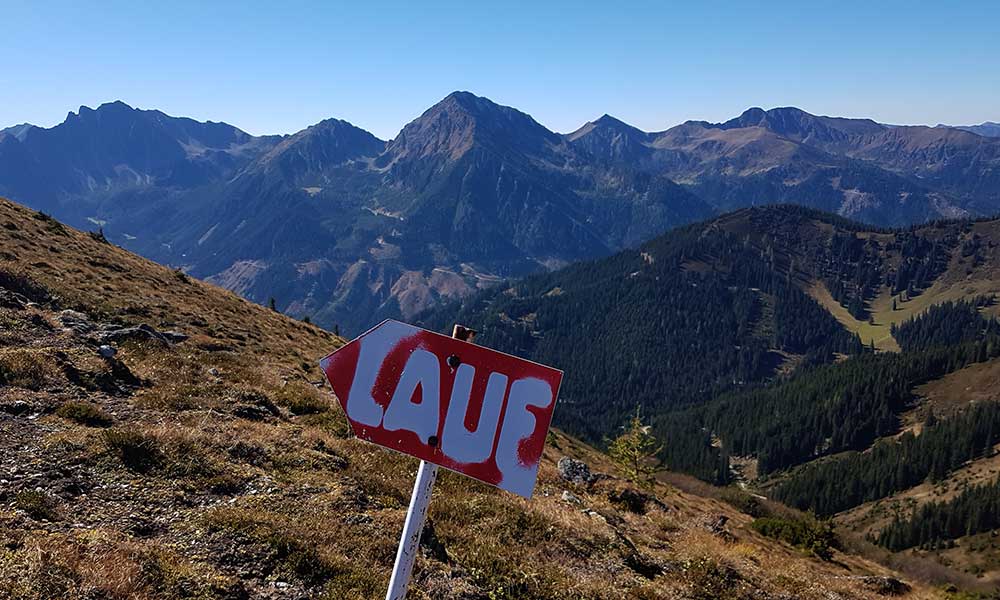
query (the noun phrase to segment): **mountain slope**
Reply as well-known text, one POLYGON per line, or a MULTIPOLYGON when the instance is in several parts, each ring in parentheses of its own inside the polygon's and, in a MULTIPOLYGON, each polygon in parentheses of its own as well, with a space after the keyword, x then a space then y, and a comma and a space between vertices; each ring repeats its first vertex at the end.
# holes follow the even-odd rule
POLYGON ((958 126, 953 126, 956 128, 971 132, 986 137, 1000 137, 1000 123, 988 121, 978 125, 958 126))
MULTIPOLYGON (((415 461, 354 440, 330 394, 312 384, 320 378, 315 360, 343 340, 153 263, 31 211, 0 199, 0 475, 0 596, 19 599, 114 598, 373 598, 384 591, 412 480, 415 461), (102 356, 100 342, 118 350, 102 356)), ((832 562, 821 561, 755 531, 748 516, 711 496, 662 484, 640 492, 619 477, 603 455, 556 431, 549 438, 536 497, 529 502, 445 472, 438 481, 427 536, 416 566, 412 594, 435 599, 680 597, 872 599, 888 585, 915 599, 936 597, 930 588, 914 583, 912 589, 872 562, 832 549, 832 562), (561 480, 554 462, 565 455, 583 459, 606 476, 588 485, 561 480)))
POLYGON ((9 135, 14 137, 22 141, 27 134, 28 131, 36 127, 28 122, 20 124, 0 129, 0 136, 9 135))
POLYGON ((743 210, 671 232, 630 252, 500 286, 424 317, 427 323, 440 329, 454 316, 482 329, 488 343, 563 367, 568 373, 563 387, 575 408, 558 413, 557 423, 595 442, 618 426, 638 404, 651 417, 684 406, 704 402, 724 391, 743 388, 804 366, 832 361, 834 353, 858 354, 873 342, 876 323, 883 331, 917 313, 916 307, 959 297, 1000 292, 993 253, 1000 244, 997 221, 929 226, 907 230, 870 230, 848 221, 791 206, 743 210), (871 327, 848 330, 853 322, 871 327))
POLYGON ((28 201, 36 208, 53 213, 74 224, 109 220, 124 211, 148 211, 150 207, 134 201, 136 191, 158 189, 161 195, 172 189, 186 189, 229 177, 256 155, 276 142, 276 137, 253 137, 225 123, 199 122, 191 119, 171 117, 154 110, 136 110, 121 102, 114 102, 92 109, 82 106, 78 113, 70 113, 62 124, 49 129, 33 128, 22 138, 11 136, 0 139, 0 193, 28 201))

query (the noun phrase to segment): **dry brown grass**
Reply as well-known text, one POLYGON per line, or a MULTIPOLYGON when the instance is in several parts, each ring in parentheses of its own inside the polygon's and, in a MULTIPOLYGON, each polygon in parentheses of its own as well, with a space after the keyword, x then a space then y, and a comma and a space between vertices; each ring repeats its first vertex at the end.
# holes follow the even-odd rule
POLYGON ((68 598, 72 597, 105 598, 109 600, 153 600, 164 597, 164 592, 189 598, 212 597, 237 588, 236 582, 187 563, 178 556, 159 547, 133 541, 111 532, 92 531, 79 535, 38 535, 25 539, 6 539, 0 554, 0 588, 9 600, 33 600, 37 598, 68 598))
POLYGON ((52 384, 60 383, 66 379, 52 355, 45 350, 26 348, 0 349, 0 384, 24 388, 36 391, 41 390, 52 384))

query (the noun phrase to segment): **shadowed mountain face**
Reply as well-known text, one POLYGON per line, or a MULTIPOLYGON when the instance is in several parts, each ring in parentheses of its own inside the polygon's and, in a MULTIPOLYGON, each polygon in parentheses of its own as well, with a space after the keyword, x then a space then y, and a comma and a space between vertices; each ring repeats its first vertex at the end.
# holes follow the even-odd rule
POLYGON ((606 117, 570 135, 571 141, 606 159, 629 161, 680 182, 718 209, 732 209, 751 205, 789 202, 817 208, 880 225, 902 225, 935 218, 994 213, 1000 206, 1000 141, 957 129, 938 127, 892 127, 869 120, 815 116, 795 108, 751 109, 724 124, 690 121, 661 133, 646 134, 606 117))
POLYGON ((1000 123, 988 121, 978 125, 960 126, 955 126, 955 128, 971 132, 986 137, 1000 137, 1000 123))
POLYGON ((102 226, 111 241, 216 282, 263 304, 273 297, 279 309, 355 334, 385 316, 411 316, 445 298, 460 297, 496 281, 632 247, 672 227, 707 217, 719 210, 775 202, 794 202, 881 224, 905 224, 939 217, 993 212, 1000 203, 996 184, 999 141, 951 128, 888 127, 870 121, 813 116, 797 109, 751 110, 726 123, 689 122, 661 133, 646 133, 607 115, 566 136, 550 131, 522 112, 465 92, 456 92, 434 105, 387 143, 344 121, 329 119, 291 136, 254 137, 224 123, 202 123, 116 103, 81 110, 53 129, 20 126, 0 132, 0 193, 79 226, 102 226))
POLYGON ((0 136, 9 135, 23 141, 24 138, 29 130, 35 127, 35 126, 29 123, 20 124, 0 129, 0 136))

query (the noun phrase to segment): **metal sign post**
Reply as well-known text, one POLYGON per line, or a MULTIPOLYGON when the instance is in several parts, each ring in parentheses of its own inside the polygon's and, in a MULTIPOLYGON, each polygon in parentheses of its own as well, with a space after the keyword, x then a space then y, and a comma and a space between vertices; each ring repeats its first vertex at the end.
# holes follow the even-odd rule
MULTIPOLYGON (((419 548, 419 544, 438 470, 437 465, 421 460, 419 466, 396 557, 385 600, 403 600, 407 593, 413 567, 419 548)), ((456 323, 451 337, 472 343, 476 332, 456 323)))
POLYGON ((419 546, 420 539, 428 510, 433 488, 437 476, 438 466, 421 460, 404 525, 387 593, 386 600, 401 600, 405 598, 419 546))

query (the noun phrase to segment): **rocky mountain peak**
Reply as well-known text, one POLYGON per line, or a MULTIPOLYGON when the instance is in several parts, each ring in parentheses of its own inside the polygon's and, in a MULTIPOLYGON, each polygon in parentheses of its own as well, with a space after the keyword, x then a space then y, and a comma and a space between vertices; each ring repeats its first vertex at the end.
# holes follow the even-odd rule
POLYGON ((546 143, 558 144, 561 138, 538 123, 528 115, 510 107, 500 105, 486 98, 462 91, 456 91, 447 96, 405 127, 390 145, 389 152, 393 159, 439 157, 453 160, 459 158, 476 144, 498 150, 514 148, 521 152, 535 153, 541 151, 546 143))

